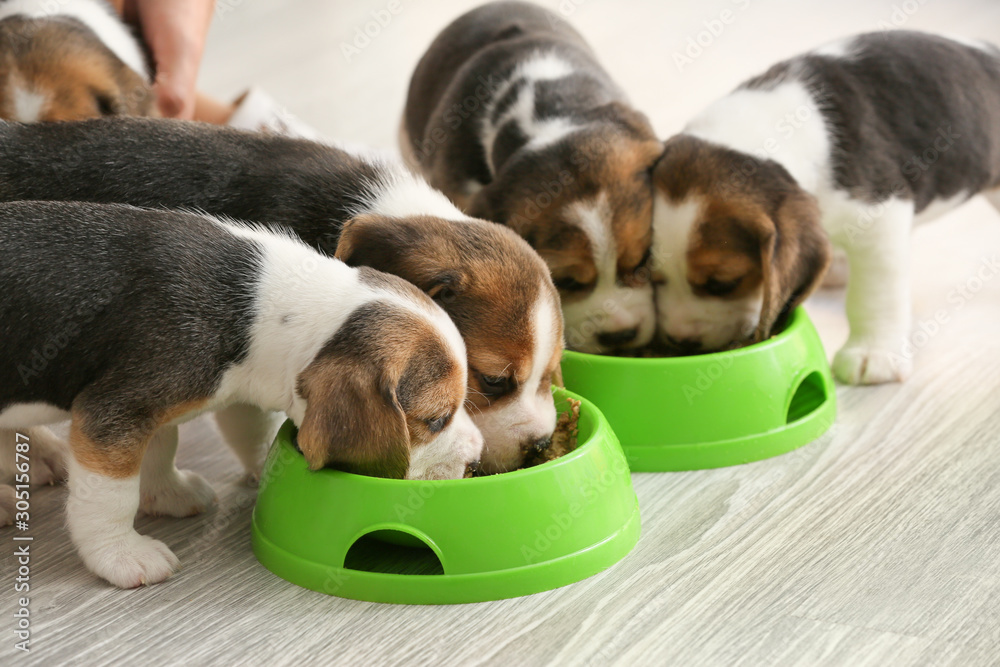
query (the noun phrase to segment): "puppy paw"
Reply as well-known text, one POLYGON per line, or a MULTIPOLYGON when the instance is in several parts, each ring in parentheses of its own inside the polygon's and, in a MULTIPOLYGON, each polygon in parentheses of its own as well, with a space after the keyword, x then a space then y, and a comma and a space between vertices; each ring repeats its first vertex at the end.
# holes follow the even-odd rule
POLYGON ((173 470, 170 476, 141 487, 140 496, 140 508, 146 515, 159 516, 186 517, 200 514, 215 504, 217 498, 213 488, 204 478, 190 471, 173 470))
POLYGON ((845 347, 838 351, 834 358, 833 369, 835 377, 843 383, 857 385, 861 384, 868 385, 904 381, 912 372, 912 362, 893 349, 881 346, 848 343, 845 347))
POLYGON ((8 526, 13 524, 15 512, 15 503, 16 499, 14 487, 6 484, 0 484, 0 527, 8 526))
POLYGON ((133 531, 121 537, 88 547, 80 546, 80 554, 87 567, 98 576, 120 588, 127 589, 159 583, 167 579, 179 565, 179 560, 165 544, 148 536, 144 536, 133 531))

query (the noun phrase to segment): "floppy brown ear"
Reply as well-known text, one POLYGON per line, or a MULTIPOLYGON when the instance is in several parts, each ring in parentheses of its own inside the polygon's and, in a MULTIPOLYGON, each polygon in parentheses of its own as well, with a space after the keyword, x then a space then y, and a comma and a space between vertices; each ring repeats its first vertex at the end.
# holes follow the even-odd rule
POLYGON ((298 444, 312 471, 329 466, 364 475, 402 479, 409 468, 410 439, 404 414, 391 387, 384 387, 372 370, 332 354, 321 354, 302 373, 298 380, 298 392, 307 402, 305 416, 298 432, 298 444))
POLYGON ((763 302, 760 319, 755 335, 756 342, 767 339, 776 329, 780 329, 794 310, 818 287, 831 261, 832 249, 825 230, 821 227, 819 210, 813 196, 801 191, 787 195, 770 225, 760 225, 759 233, 763 279, 763 302))
POLYGON ((440 222, 429 218, 420 219, 398 218, 367 214, 355 217, 344 226, 334 256, 351 266, 366 266, 403 278, 428 294, 441 305, 445 305, 463 288, 464 278, 459 266, 462 257, 448 255, 440 222))
POLYGON ((412 230, 397 220, 389 217, 371 214, 362 214, 351 219, 342 227, 334 257, 352 266, 368 266, 391 273, 397 273, 391 269, 400 263, 403 254, 415 241, 412 230))

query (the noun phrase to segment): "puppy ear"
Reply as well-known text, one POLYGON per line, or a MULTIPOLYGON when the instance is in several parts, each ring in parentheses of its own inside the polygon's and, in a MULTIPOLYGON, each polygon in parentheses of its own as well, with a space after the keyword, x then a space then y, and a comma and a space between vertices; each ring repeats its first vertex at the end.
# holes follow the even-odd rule
POLYGON ((794 309, 804 301, 819 285, 831 261, 832 249, 827 235, 820 222, 820 213, 814 198, 802 190, 787 195, 770 224, 762 225, 758 228, 763 276, 763 302, 760 319, 755 335, 755 343, 767 339, 774 330, 783 326, 794 309))
POLYGON ((394 219, 379 215, 363 214, 353 218, 344 225, 341 231, 334 257, 352 266, 367 266, 395 274, 391 269, 401 261, 401 255, 413 241, 407 228, 394 219))
POLYGON ((410 441, 404 413, 395 396, 395 390, 375 376, 375 372, 365 366, 340 358, 335 354, 321 353, 301 374, 298 380, 298 392, 307 402, 305 416, 298 432, 298 444, 312 471, 331 465, 347 471, 371 476, 401 479, 405 477, 410 462, 410 441))
POLYGON ((341 233, 334 256, 351 266, 365 266, 403 278, 428 294, 440 304, 445 304, 462 291, 465 282, 458 257, 449 257, 445 244, 456 235, 441 228, 440 220, 395 218, 367 214, 358 216, 347 223, 341 233))

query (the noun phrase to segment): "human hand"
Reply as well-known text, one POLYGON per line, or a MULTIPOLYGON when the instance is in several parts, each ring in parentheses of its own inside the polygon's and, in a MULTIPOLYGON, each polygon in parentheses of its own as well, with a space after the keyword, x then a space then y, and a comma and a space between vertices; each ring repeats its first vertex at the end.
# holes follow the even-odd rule
POLYGON ((165 117, 192 119, 195 109, 197 76, 216 0, 115 0, 114 4, 126 22, 138 27, 152 55, 155 69, 154 91, 160 113, 165 117))

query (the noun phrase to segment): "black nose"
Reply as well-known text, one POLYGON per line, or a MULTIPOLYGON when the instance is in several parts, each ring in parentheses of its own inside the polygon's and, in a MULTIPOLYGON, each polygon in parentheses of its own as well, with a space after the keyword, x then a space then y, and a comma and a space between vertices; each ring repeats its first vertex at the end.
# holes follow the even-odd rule
POLYGON ((465 472, 464 477, 468 478, 477 476, 480 472, 480 468, 481 462, 477 460, 467 464, 465 472))
POLYGON ((538 452, 542 452, 548 449, 551 444, 552 436, 545 436, 547 437, 540 438, 536 440, 530 444, 530 450, 538 452))
POLYGON ((638 332, 638 326, 633 328, 610 332, 604 332, 597 334, 597 340, 603 347, 612 348, 620 347, 628 344, 632 342, 637 338, 638 332))
POLYGON ((691 353, 696 352, 701 349, 702 345, 701 341, 696 338, 689 338, 677 339, 667 334, 665 336, 667 342, 673 347, 684 353, 691 353))

